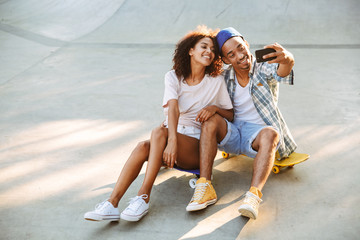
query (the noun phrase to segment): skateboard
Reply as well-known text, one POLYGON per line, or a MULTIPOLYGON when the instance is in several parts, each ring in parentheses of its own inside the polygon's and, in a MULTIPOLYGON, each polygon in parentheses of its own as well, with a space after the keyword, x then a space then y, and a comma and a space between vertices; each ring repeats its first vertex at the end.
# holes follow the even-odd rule
POLYGON ((200 169, 194 169, 190 170, 186 169, 183 169, 177 166, 176 166, 173 168, 184 172, 191 173, 195 175, 195 177, 189 180, 189 186, 194 189, 195 188, 197 179, 200 178, 200 169))
POLYGON ((282 168, 288 167, 292 168, 295 165, 305 161, 308 159, 309 159, 310 155, 306 154, 293 152, 293 153, 289 155, 289 157, 282 159, 284 160, 278 161, 280 160, 275 160, 272 170, 275 174, 278 174, 282 168))
MULTIPOLYGON (((309 159, 310 155, 306 154, 293 152, 289 157, 285 158, 282 160, 276 160, 275 159, 274 164, 272 169, 273 173, 277 174, 281 171, 279 170, 286 167, 292 167, 295 165, 305 161, 308 159, 309 159)), ((222 151, 222 155, 225 159, 229 158, 229 153, 223 152, 222 151)), ((278 159, 278 152, 277 154, 276 159, 278 159)))

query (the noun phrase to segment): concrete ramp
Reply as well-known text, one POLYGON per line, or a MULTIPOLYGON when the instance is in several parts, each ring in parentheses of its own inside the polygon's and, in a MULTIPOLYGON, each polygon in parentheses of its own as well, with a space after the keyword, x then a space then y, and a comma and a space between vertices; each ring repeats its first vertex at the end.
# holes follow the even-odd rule
POLYGON ((178 1, 158 0, 154 1, 138 0, 126 1, 114 16, 100 28, 82 40, 88 42, 121 43, 152 43, 171 44, 176 43, 183 34, 200 24, 204 24, 214 28, 221 28, 232 26, 239 30, 252 44, 262 44, 277 41, 284 44, 318 45, 325 44, 360 44, 359 38, 360 30, 354 25, 360 21, 359 10, 359 3, 355 0, 345 1, 341 3, 335 0, 314 2, 310 0, 302 1, 285 1, 281 0, 267 1, 239 1, 227 0, 223 1, 191 0, 178 1))
MULTIPOLYGON (((0 239, 155 239, 232 239, 358 239, 360 226, 360 174, 360 110, 360 70, 359 66, 360 44, 360 4, 358 0, 303 0, 241 0, 150 0, 0 0, 0 239), (161 170, 152 191, 149 214, 140 222, 98 223, 85 221, 82 215, 109 196, 124 164, 138 142, 149 138, 152 129, 163 121, 162 103, 164 74, 171 69, 174 46, 183 35, 202 23, 212 28, 234 27, 244 34, 252 51, 276 40, 295 55, 295 86, 281 86, 279 106, 299 147, 297 151, 310 154, 310 160, 271 176, 263 189, 264 197, 256 221, 239 216, 237 209, 243 194, 248 190, 251 180, 253 159, 237 156, 224 160, 219 153, 214 163, 213 180, 219 202, 203 211, 189 213, 184 210, 194 192, 188 186, 191 175, 175 170, 161 170)), ((127 206, 128 199, 136 195, 144 177, 145 166, 118 205, 121 211, 127 206)))
POLYGON ((11 1, 0 1, 0 8, 1 24, 13 27, 13 29, 43 36, 52 39, 64 41, 71 41, 87 34, 93 31, 103 24, 115 14, 125 0, 95 0, 91 1, 83 0, 71 1, 47 0, 13 0, 11 1))
POLYGON ((76 40, 83 42, 110 43, 130 43, 174 44, 188 31, 200 24, 204 24, 214 28, 233 26, 243 33, 251 43, 260 44, 276 41, 285 44, 318 45, 327 44, 360 44, 359 36, 360 30, 355 24, 360 21, 358 0, 344 0, 341 4, 337 0, 321 1, 314 2, 310 0, 300 1, 285 1, 281 0, 267 1, 239 1, 227 0, 223 1, 191 0, 178 1, 158 0, 153 1, 141 0, 111 0, 103 1, 99 0, 89 1, 83 0, 75 1, 13 0, 0 2, 1 27, 30 33, 66 42, 76 40))

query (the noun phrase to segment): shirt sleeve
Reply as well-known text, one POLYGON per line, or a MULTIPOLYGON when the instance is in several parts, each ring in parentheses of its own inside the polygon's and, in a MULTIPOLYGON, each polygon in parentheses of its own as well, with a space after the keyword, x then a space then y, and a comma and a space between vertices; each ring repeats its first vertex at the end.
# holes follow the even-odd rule
POLYGON ((165 85, 163 101, 163 107, 167 107, 168 101, 172 99, 178 99, 180 84, 180 83, 174 71, 169 71, 165 76, 165 85))
POLYGON ((280 64, 276 63, 270 64, 265 62, 262 66, 261 69, 264 74, 265 74, 267 81, 270 81, 275 80, 278 82, 287 84, 292 85, 294 84, 294 73, 292 69, 290 73, 290 74, 284 77, 280 77, 277 73, 278 65, 280 64))
MULTIPOLYGON (((277 68, 276 66, 276 69, 274 73, 274 76, 275 80, 281 83, 290 84, 288 85, 293 85, 294 83, 294 73, 292 69, 290 73, 291 74, 286 75, 288 76, 282 77, 278 76, 277 71, 278 66, 277 68)), ((278 65, 277 63, 276 65, 278 65)))
POLYGON ((219 76, 220 86, 218 94, 218 101, 221 108, 226 109, 232 109, 233 107, 229 94, 227 88, 227 86, 224 79, 223 80, 223 76, 219 76))

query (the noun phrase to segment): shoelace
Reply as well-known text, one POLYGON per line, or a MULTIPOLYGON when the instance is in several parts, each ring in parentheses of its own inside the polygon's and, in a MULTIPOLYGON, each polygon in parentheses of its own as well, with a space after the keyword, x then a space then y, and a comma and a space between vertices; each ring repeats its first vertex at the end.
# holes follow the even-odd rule
POLYGON ((103 207, 107 200, 102 201, 104 202, 99 203, 95 206, 95 210, 101 209, 103 207))
POLYGON ((143 199, 144 200, 148 198, 148 195, 146 194, 141 194, 143 195, 137 196, 135 197, 130 199, 128 208, 126 209, 132 210, 130 211, 136 212, 142 204, 144 202, 140 201, 137 200, 143 199))
POLYGON ((104 203, 105 204, 107 200, 104 200, 103 202, 96 204, 95 209, 100 209, 103 205, 104 207, 104 203))
POLYGON ((246 193, 244 203, 247 203, 253 207, 254 209, 257 208, 262 200, 256 199, 257 198, 250 195, 247 195, 246 193))
POLYGON ((196 185, 195 192, 191 200, 191 202, 196 201, 200 201, 202 198, 206 190, 206 187, 210 185, 207 183, 199 183, 197 184, 196 185))

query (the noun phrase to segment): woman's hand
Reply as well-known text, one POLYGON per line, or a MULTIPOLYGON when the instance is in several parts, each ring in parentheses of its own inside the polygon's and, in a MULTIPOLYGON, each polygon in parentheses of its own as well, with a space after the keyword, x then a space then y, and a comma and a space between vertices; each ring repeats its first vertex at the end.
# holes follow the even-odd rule
POLYGON ((166 147, 163 153, 163 164, 168 167, 171 168, 173 168, 176 161, 177 155, 177 141, 175 140, 168 140, 167 146, 166 147))
POLYGON ((212 106, 208 106, 202 109, 198 114, 196 118, 196 121, 200 122, 201 123, 202 123, 206 121, 211 117, 217 112, 217 107, 214 105, 210 105, 212 106))

